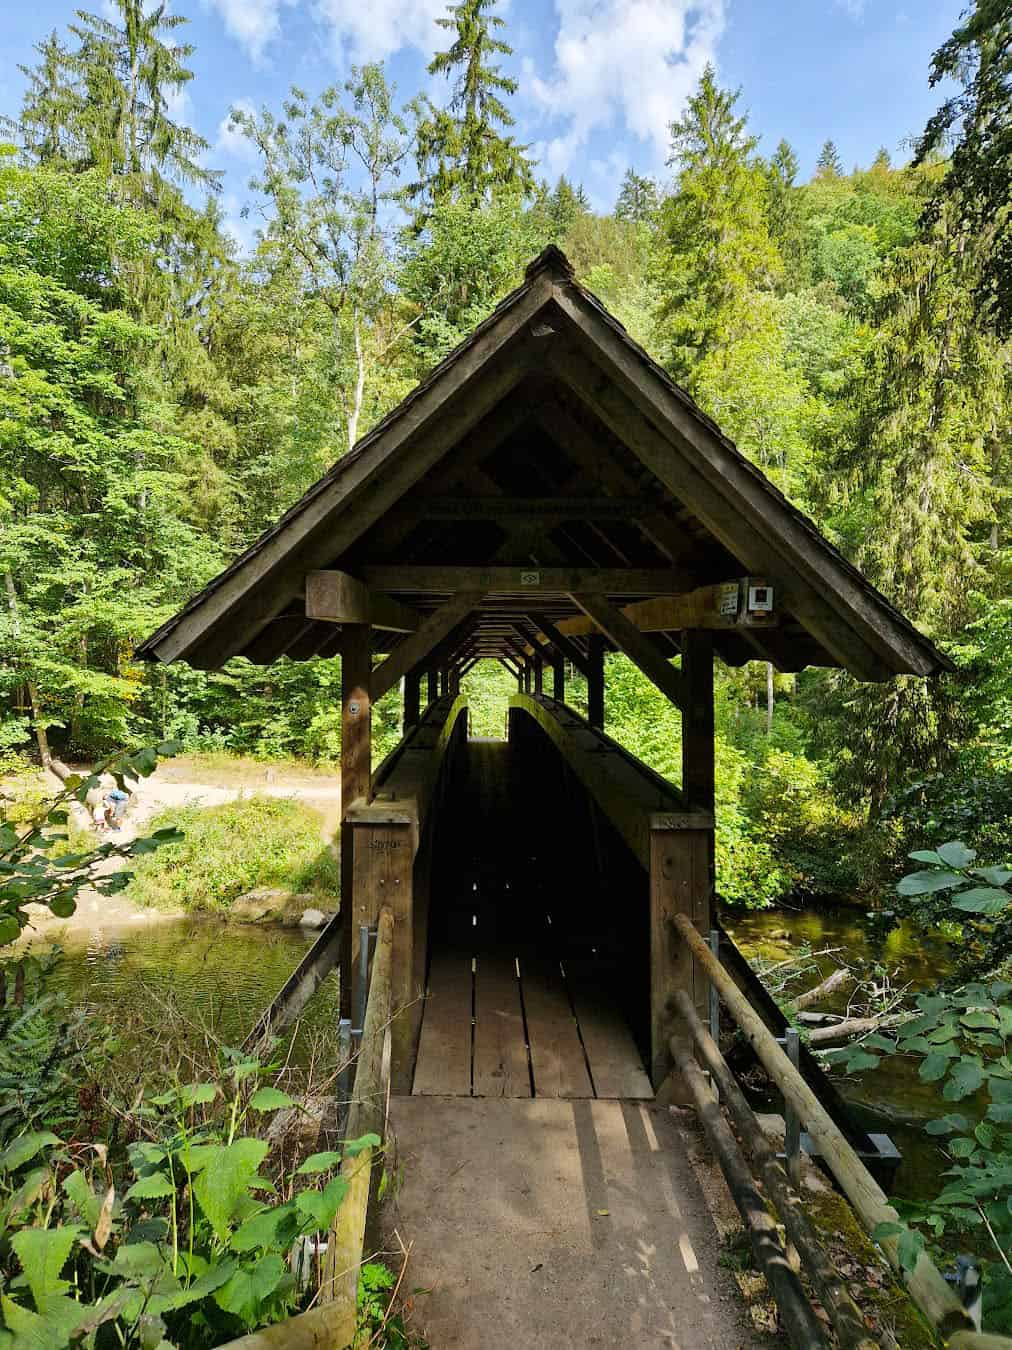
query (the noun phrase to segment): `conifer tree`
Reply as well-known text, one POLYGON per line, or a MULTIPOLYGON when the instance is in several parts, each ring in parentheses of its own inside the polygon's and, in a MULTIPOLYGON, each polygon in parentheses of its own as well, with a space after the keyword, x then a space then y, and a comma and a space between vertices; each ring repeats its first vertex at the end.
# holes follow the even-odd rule
POLYGON ((804 236, 802 214, 796 181, 799 165, 795 152, 786 140, 781 140, 767 167, 766 178, 766 211, 770 235, 784 263, 785 281, 789 289, 802 281, 804 253, 804 236))
POLYGON ((488 201, 503 189, 529 194, 534 186, 532 164, 514 138, 500 129, 513 127, 515 121, 504 100, 516 92, 517 82, 504 74, 494 57, 512 55, 512 48, 497 34, 506 23, 494 10, 497 0, 460 0, 435 22, 455 36, 449 48, 436 54, 428 68, 430 74, 445 76, 452 87, 447 107, 439 108, 426 98, 417 129, 417 156, 419 179, 410 192, 424 202, 420 217, 440 199, 461 197, 472 202, 488 201))
POLYGON ((27 82, 19 118, 0 117, 0 125, 18 138, 25 156, 33 163, 67 167, 79 166, 86 151, 81 141, 83 104, 73 54, 65 47, 55 31, 33 48, 40 58, 37 66, 18 65, 27 82))
POLYGON ((657 186, 654 180, 648 177, 639 175, 631 168, 624 174, 614 213, 617 218, 634 222, 646 222, 653 218, 659 203, 659 196, 657 186))
POLYGON ((199 156, 209 148, 208 141, 189 128, 171 120, 168 97, 183 88, 193 77, 186 63, 194 47, 165 40, 187 21, 184 16, 171 13, 166 0, 148 11, 143 0, 110 0, 119 21, 80 10, 80 23, 70 26, 81 45, 73 60, 83 87, 82 128, 88 146, 90 163, 96 168, 159 188, 161 178, 214 189, 220 176, 199 163, 199 156))
POLYGON ((835 179, 843 176, 843 166, 837 149, 832 139, 827 139, 822 146, 816 165, 816 179, 835 179))

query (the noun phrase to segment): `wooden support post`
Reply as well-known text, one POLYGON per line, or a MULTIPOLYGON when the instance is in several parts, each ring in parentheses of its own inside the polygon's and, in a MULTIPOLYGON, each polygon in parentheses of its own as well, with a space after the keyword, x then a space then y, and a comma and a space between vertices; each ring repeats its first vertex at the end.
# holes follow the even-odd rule
POLYGON ((441 668, 439 672, 439 695, 441 698, 446 696, 449 688, 448 679, 448 672, 445 668, 441 668))
POLYGON ((394 1092, 410 1092, 415 1045, 421 1022, 424 989, 416 986, 414 940, 415 908, 413 890, 414 862, 418 845, 417 819, 412 812, 392 809, 389 803, 379 802, 352 810, 347 827, 354 836, 355 858, 355 898, 352 918, 356 947, 360 925, 375 927, 381 910, 388 908, 393 918, 391 963, 391 1048, 391 1073, 394 1092))
POLYGON ((588 651, 587 655, 588 667, 587 683, 588 691, 588 723, 597 730, 604 730, 604 641, 600 634, 591 634, 588 638, 588 651))
POLYGON ((534 671, 534 693, 538 695, 543 695, 543 668, 544 664, 542 660, 539 656, 535 656, 533 663, 534 671))
POLYGON ((689 807, 713 812, 715 775, 714 758, 713 651, 713 634, 704 630, 686 630, 682 636, 683 689, 684 693, 682 750, 683 770, 682 788, 689 807))
POLYGON ((561 703, 565 701, 565 660, 561 653, 555 653, 552 663, 553 675, 553 696, 555 700, 561 703))
MULTIPOLYGON (((343 631, 341 675, 342 679, 342 746, 341 765, 342 825, 340 846, 341 860, 341 911, 346 917, 354 911, 354 865, 353 832, 344 825, 353 803, 368 802, 371 794, 371 695, 370 686, 372 629, 367 625, 346 625, 343 631)), ((342 927, 340 1008, 342 1017, 350 1017, 352 1013, 352 965, 357 938, 353 933, 353 923, 346 921, 342 927)))
POLYGON ((432 667, 427 674, 427 700, 430 705, 438 699, 438 673, 436 669, 432 667))
MULTIPOLYGON (((682 814, 655 813, 651 818, 650 859, 651 1075, 656 1090, 668 1077, 672 1066, 669 1042, 672 1036, 687 1037, 684 1019, 679 1016, 674 1000, 676 992, 684 989, 698 1010, 705 1009, 709 987, 705 977, 697 974, 691 951, 672 928, 673 915, 684 914, 702 934, 709 931, 712 887, 711 864, 713 817, 706 812, 682 814)), ((683 1085, 675 1080, 671 1100, 690 1100, 683 1092, 683 1085)))
POLYGON ((405 734, 418 724, 420 717, 420 697, 421 675, 419 671, 408 672, 404 679, 403 729, 405 734))

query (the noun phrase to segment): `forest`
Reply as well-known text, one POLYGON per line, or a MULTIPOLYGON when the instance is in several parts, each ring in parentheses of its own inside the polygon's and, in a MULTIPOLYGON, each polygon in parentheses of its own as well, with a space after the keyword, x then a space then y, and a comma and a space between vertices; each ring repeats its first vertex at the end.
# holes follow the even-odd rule
MULTIPOLYGON (((627 168, 610 212, 594 211, 578 176, 550 181, 517 132, 507 5, 457 0, 435 26, 426 92, 398 90, 382 64, 363 64, 322 90, 293 89, 278 106, 235 106, 228 131, 249 149, 248 248, 229 231, 213 147, 178 115, 192 72, 185 14, 164 2, 110 0, 40 39, 20 75, 21 109, 0 126, 0 947, 20 940, 31 903, 68 918, 83 895, 111 899, 129 880, 108 859, 136 856, 135 899, 219 911, 267 880, 321 904, 338 889, 334 850, 321 848, 320 821, 289 800, 196 805, 154 817, 152 837, 99 845, 52 832, 99 779, 70 777, 58 799, 40 805, 27 788, 55 760, 142 780, 178 748, 241 783, 297 771, 322 802, 341 768, 340 657, 201 670, 139 662, 134 648, 260 535, 486 317, 548 243, 560 246, 583 283, 786 495, 954 663, 951 675, 864 685, 838 669, 785 674, 762 662, 716 669, 716 881, 728 925, 782 905, 807 965, 759 972, 789 1009, 792 978, 817 971, 801 927, 824 904, 845 907, 847 937, 871 954, 863 983, 875 1032, 835 1053, 848 1075, 870 1075, 889 1056, 918 1061, 907 1095, 926 1087, 930 1114, 989 1089, 990 1105, 915 1123, 954 1166, 939 1197, 937 1153, 893 1233, 907 1269, 929 1244, 951 1257, 964 1241, 985 1257, 987 1326, 1012 1331, 1010 1159, 1012 935, 1012 449, 1012 2, 974 0, 924 73, 940 104, 900 162, 883 147, 867 165, 844 165, 828 125, 815 173, 805 180, 789 142, 764 151, 749 121, 749 88, 731 89, 709 65, 668 131, 667 171, 654 179, 627 168), (920 979, 875 962, 900 917, 920 979)), ((249 1217, 266 1149, 258 1115, 295 1106, 285 1074, 209 1037, 175 1074, 218 1076, 146 1098, 119 1037, 47 993, 52 964, 30 955, 0 966, 0 1187, 20 1269, 32 1271, 32 1242, 52 1242, 54 1282, 2 1300, 0 1343, 63 1346, 114 1322, 121 1344, 209 1345, 285 1316, 302 1296, 286 1272, 291 1245, 331 1226, 343 1197, 340 1152, 314 1153, 280 1204, 249 1217), (189 1188, 190 1265, 165 1254, 198 1106, 204 1146, 237 1183, 225 1203, 206 1170, 189 1188), (61 1176, 60 1209, 119 1247, 115 1266, 82 1240, 75 1261, 94 1283, 71 1299, 58 1277, 77 1234, 28 1167, 61 1176), (65 1155, 52 1129, 118 1141, 116 1183, 134 1209, 103 1209, 105 1153, 65 1155), (115 1308, 83 1325, 81 1302, 115 1290, 115 1308), (150 1270, 128 1258, 133 1243, 155 1252, 150 1270), (148 1221, 164 1224, 157 1243, 137 1234, 148 1221)), ((605 730, 674 783, 681 768, 681 717, 628 659, 607 656, 605 730)), ((464 680, 475 731, 498 736, 513 682, 499 665, 482 661, 464 680)), ((387 1272, 377 1265, 364 1296, 386 1345, 421 1344, 394 1334, 387 1272)), ((397 687, 373 708, 373 758, 385 756, 402 735, 397 687)), ((220 969, 187 928, 179 972, 214 983, 220 969)), ((272 965, 287 975, 303 949, 278 947, 272 965)), ((571 670, 568 701, 585 709, 586 683, 571 670)), ((150 1027, 164 1051, 178 1027, 150 1027)))
MULTIPOLYGON (((192 748, 329 760, 340 755, 335 658, 257 668, 238 659, 219 672, 145 668, 131 649, 262 530, 486 315, 545 242, 559 243, 586 284, 871 580, 957 661, 954 678, 877 688, 817 669, 789 678, 759 664, 718 673, 721 884, 726 899, 756 905, 789 893, 855 894, 874 885, 907 839, 962 834, 984 845, 1006 837, 1012 801, 1008 489, 1009 353, 1001 278, 993 274, 1007 202, 983 204, 999 190, 973 126, 993 108, 1008 121, 1008 90, 979 56, 1001 24, 988 7, 936 57, 936 75, 959 69, 964 89, 922 133, 910 164, 894 164, 883 149, 869 165, 847 169, 829 138, 808 183, 785 140, 765 159, 748 127, 747 98, 707 70, 670 134, 669 176, 657 183, 628 170, 611 213, 594 214, 578 182, 545 182, 512 133, 511 82, 498 68, 509 37, 492 5, 453 6, 430 71, 445 81, 446 102, 402 97, 375 64, 314 95, 294 88, 282 107, 233 111, 234 130, 249 140, 259 162, 248 188, 257 246, 243 255, 223 227, 209 145, 170 115, 171 95, 190 80, 184 16, 117 0, 117 21, 90 14, 41 40, 0 163, 0 439, 0 557, 6 600, 0 620, 0 746, 6 754, 85 758, 170 735, 192 748)), ((677 762, 678 721, 634 669, 610 660, 608 729, 665 773, 677 762)), ((482 667, 469 678, 480 701, 504 686, 482 667)), ((396 710, 379 708, 379 747, 396 740, 396 710)))

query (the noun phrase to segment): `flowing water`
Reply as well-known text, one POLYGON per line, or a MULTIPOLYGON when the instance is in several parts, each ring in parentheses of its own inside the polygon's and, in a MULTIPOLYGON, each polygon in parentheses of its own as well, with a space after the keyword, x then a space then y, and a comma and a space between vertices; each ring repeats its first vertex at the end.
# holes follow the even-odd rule
MULTIPOLYGON (((792 987, 793 993, 812 986, 839 965, 878 967, 896 988, 907 986, 913 991, 931 988, 949 973, 953 965, 953 949, 943 939, 927 936, 905 923, 892 930, 886 938, 870 938, 858 910, 843 906, 800 910, 779 909, 728 913, 723 922, 739 947, 750 960, 787 961, 797 956, 800 944, 806 944, 814 953, 830 951, 814 960, 820 973, 792 987)), ((917 1059, 896 1057, 881 1063, 879 1069, 836 1079, 837 1088, 850 1104, 861 1127, 890 1135, 904 1157, 894 1185, 895 1194, 911 1199, 925 1199, 938 1193, 940 1171, 948 1165, 932 1139, 923 1130, 924 1123, 953 1109, 943 1099, 938 1085, 920 1082, 917 1059)), ((819 1004, 819 1010, 845 1012, 849 993, 846 989, 819 1004)))

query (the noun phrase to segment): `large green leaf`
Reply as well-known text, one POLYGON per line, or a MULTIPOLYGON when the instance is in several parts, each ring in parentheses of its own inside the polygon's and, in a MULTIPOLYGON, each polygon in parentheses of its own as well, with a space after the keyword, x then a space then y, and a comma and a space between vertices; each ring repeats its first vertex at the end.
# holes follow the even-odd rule
POLYGON ((931 1053, 921 1062, 918 1072, 922 1082, 936 1082, 943 1078, 948 1071, 950 1060, 943 1055, 931 1053))
POLYGON ((54 1296, 62 1294, 70 1287, 68 1282, 60 1278, 60 1274, 81 1231, 78 1225, 67 1225, 53 1229, 30 1228, 21 1230, 11 1238, 11 1244, 19 1260, 39 1313, 45 1315, 50 1301, 54 1296))
POLYGON ((293 1107, 297 1104, 294 1099, 282 1091, 272 1086, 265 1085, 259 1088, 252 1096, 249 1103, 250 1108, 258 1112, 264 1112, 293 1107))
POLYGON ((255 1175, 269 1148, 267 1141, 250 1138, 241 1138, 228 1145, 219 1146, 215 1156, 208 1159, 205 1166, 193 1183, 193 1194, 220 1241, 227 1241, 230 1224, 241 1196, 246 1194, 248 1184, 255 1175))
POLYGON ((1012 896, 1007 891, 992 887, 974 887, 952 898, 952 907, 963 912, 996 916, 1012 905, 1012 896))
POLYGON ((297 1175, 315 1174, 329 1170, 341 1164, 343 1155, 339 1152, 333 1151, 324 1151, 308 1156, 297 1170, 297 1175))
POLYGON ((915 896, 927 894, 965 884, 966 878, 954 872, 936 869, 925 869, 904 876, 896 886, 897 893, 902 896, 915 896))
POLYGON ((959 841, 945 843, 939 846, 937 851, 943 863, 952 868, 965 869, 976 860, 976 852, 959 841))
POLYGON ((983 1085, 985 1078, 983 1067, 980 1061, 972 1057, 966 1057, 957 1062, 952 1069, 943 1091, 943 1095, 946 1100, 955 1101, 960 1100, 976 1092, 983 1085))
POLYGON ((147 1176, 141 1178, 130 1187, 124 1198, 130 1200, 162 1198, 174 1195, 176 1190, 174 1183, 166 1176, 158 1171, 147 1176))
POLYGON ((38 1131, 19 1136, 0 1156, 0 1172, 13 1171, 34 1157, 44 1148, 62 1143, 56 1135, 48 1131, 38 1131))
POLYGON ((236 1316, 248 1327, 254 1326, 261 1318, 261 1310, 264 1303, 274 1292, 287 1273, 286 1263, 278 1255, 266 1255, 250 1266, 236 1270, 227 1281, 214 1293, 214 1300, 223 1310, 236 1316))

